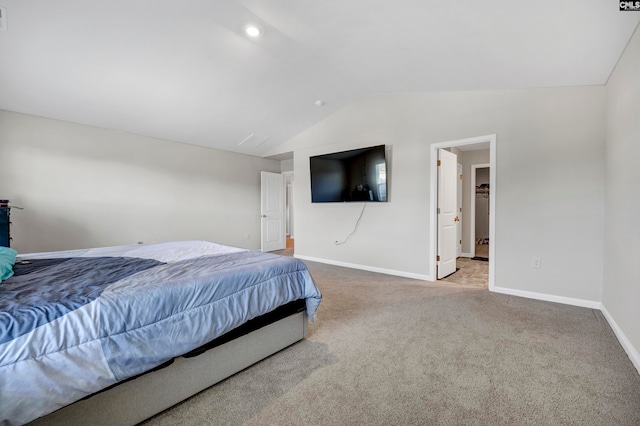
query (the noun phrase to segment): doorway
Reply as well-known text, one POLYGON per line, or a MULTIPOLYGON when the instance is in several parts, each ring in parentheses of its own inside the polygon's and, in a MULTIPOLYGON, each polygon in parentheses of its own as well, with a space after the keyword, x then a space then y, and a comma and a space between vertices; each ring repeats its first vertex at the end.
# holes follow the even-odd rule
POLYGON ((489 260, 489 249, 491 241, 489 233, 490 203, 491 192, 490 175, 490 164, 471 164, 471 190, 470 194, 471 198, 469 204, 471 208, 470 221, 470 237, 473 239, 472 250, 473 259, 482 260, 489 260))
MULTIPOLYGON (((495 218, 496 214, 495 201, 497 192, 496 187, 496 134, 489 135, 431 144, 431 157, 430 161, 431 169, 431 188, 430 198, 431 202, 430 215, 430 243, 431 253, 429 257, 430 271, 430 280, 435 281, 437 276, 438 260, 438 214, 437 210, 438 190, 438 181, 437 156, 438 150, 448 148, 465 152, 488 149, 489 160, 488 164, 489 170, 489 186, 491 190, 491 195, 489 199, 489 240, 493 244, 489 244, 488 277, 488 287, 491 292, 495 286, 495 218)), ((475 238, 472 251, 469 240, 463 250, 462 257, 473 257, 475 253, 475 238)), ((467 233, 470 226, 469 215, 464 215, 468 218, 466 226, 463 222, 463 232, 467 233)))
POLYGON ((292 256, 294 252, 294 178, 294 171, 288 171, 286 172, 282 172, 284 178, 285 208, 285 231, 286 239, 285 250, 283 254, 292 256))

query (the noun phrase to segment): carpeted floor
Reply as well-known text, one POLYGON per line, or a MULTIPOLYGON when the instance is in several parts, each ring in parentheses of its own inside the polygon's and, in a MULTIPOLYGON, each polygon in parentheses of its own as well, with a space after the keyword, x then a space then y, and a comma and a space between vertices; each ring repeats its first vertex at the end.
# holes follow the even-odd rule
POLYGON ((308 262, 309 267, 324 297, 315 323, 310 325, 307 338, 147 421, 146 425, 296 425, 300 424, 319 425, 447 425, 452 424, 497 425, 640 425, 640 378, 600 311, 491 293, 484 289, 444 282, 430 283, 308 262))

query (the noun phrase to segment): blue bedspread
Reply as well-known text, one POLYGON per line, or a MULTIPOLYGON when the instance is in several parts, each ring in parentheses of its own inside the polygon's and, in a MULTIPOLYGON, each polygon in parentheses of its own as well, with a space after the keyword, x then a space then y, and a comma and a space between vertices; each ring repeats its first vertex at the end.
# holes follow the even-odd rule
POLYGON ((16 275, 0 285, 0 423, 21 424, 53 411, 120 381, 135 376, 202 345, 252 319, 291 301, 306 298, 308 316, 313 318, 321 296, 305 265, 300 260, 251 251, 239 251, 168 261, 130 257, 92 257, 64 259, 42 269, 16 275))
POLYGON ((14 277, 0 286, 0 344, 8 342, 42 325, 50 322, 96 299, 108 285, 133 274, 160 264, 157 260, 149 259, 107 257, 96 258, 70 258, 35 260, 27 264, 14 266, 14 277))

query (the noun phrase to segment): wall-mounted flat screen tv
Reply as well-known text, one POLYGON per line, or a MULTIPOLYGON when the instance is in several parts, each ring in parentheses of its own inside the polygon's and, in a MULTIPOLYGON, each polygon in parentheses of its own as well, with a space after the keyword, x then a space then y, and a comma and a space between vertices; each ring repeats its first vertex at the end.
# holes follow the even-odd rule
POLYGON ((388 178, 385 151, 385 145, 370 147, 310 157, 311 197, 313 203, 334 202, 387 202, 387 184, 388 178))

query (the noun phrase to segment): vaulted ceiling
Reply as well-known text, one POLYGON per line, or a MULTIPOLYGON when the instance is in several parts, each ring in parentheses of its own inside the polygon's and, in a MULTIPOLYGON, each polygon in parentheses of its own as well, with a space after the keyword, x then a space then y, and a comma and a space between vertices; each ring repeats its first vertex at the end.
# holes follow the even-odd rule
POLYGON ((388 93, 522 88, 605 84, 640 19, 640 12, 622 12, 614 0, 543 0, 515 2, 511 0, 459 0, 452 2, 429 0, 71 0, 0 0, 6 22, 5 31, 0 31, 0 108, 19 112, 176 141, 261 156, 277 151, 277 146, 351 102, 369 96, 388 93), (251 38, 244 30, 251 23, 262 31, 259 37, 251 38))

